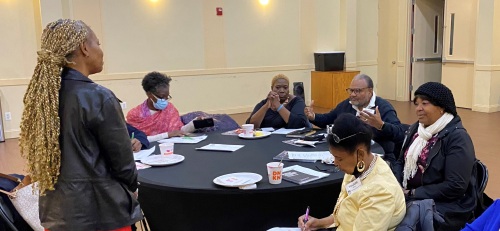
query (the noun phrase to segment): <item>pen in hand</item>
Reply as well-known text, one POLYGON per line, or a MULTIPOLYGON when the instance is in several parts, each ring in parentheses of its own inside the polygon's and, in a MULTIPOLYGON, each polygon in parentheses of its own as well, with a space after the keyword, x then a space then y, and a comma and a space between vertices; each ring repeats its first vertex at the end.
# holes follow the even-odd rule
POLYGON ((310 211, 309 205, 306 210, 305 216, 303 221, 304 225, 307 223, 308 219, 309 209, 310 211))
POLYGON ((131 136, 131 140, 135 139, 134 138, 134 132, 132 132, 131 136))

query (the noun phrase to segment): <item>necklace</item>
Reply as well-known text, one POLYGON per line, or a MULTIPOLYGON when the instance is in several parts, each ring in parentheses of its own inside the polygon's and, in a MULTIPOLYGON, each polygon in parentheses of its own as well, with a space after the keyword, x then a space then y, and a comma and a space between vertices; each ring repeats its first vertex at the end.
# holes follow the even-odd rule
MULTIPOLYGON (((360 182, 361 181, 365 179, 368 175, 372 171, 378 157, 377 155, 374 155, 374 157, 369 166, 367 170, 362 173, 359 177, 360 182)), ((344 197, 344 194, 340 194, 337 200, 337 201, 334 211, 335 217, 338 213, 338 211, 342 202, 347 196, 344 197)), ((337 221, 334 222, 338 225, 337 221)), ((344 193, 346 193, 345 190, 344 193)))

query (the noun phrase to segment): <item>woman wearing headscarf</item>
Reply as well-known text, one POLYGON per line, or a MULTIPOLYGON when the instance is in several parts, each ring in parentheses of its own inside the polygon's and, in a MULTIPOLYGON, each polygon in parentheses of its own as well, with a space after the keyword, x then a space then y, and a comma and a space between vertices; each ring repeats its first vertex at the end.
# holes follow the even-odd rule
POLYGON ((435 203, 438 214, 444 218, 444 222, 434 224, 437 230, 458 230, 466 224, 473 216, 472 212, 476 204, 476 197, 472 179, 475 156, 473 143, 469 135, 463 126, 460 117, 458 116, 452 92, 443 83, 429 82, 420 86, 415 92, 414 102, 418 121, 411 125, 406 135, 401 154, 394 168, 394 172, 408 200, 416 200, 433 199, 435 203))
POLYGON ((245 123, 254 124, 255 128, 269 127, 278 128, 301 128, 310 126, 304 112, 305 104, 304 100, 289 93, 289 78, 282 74, 274 76, 271 83, 271 91, 268 93, 267 98, 258 103, 245 123))
POLYGON ((143 218, 137 198, 137 172, 133 157, 131 145, 122 111, 117 98, 110 90, 93 82, 88 76, 103 71, 103 55, 99 41, 93 31, 82 21, 61 19, 48 24, 42 33, 41 49, 38 53, 38 61, 24 98, 25 107, 22 115, 20 141, 21 154, 27 159, 29 173, 34 181, 38 182, 38 189, 40 193, 39 214, 42 225, 46 230, 59 231, 117 230, 122 231, 131 230, 131 225, 143 218))
POLYGON ((334 164, 345 173, 338 199, 331 215, 320 219, 310 216, 305 221, 305 214, 298 218, 298 227, 306 231, 317 230, 323 228, 336 227, 336 231, 357 230, 394 230, 403 218, 406 210, 404 195, 396 179, 385 161, 370 151, 372 135, 372 129, 354 115, 345 113, 340 115, 335 121, 327 137, 330 152, 334 158, 334 164))

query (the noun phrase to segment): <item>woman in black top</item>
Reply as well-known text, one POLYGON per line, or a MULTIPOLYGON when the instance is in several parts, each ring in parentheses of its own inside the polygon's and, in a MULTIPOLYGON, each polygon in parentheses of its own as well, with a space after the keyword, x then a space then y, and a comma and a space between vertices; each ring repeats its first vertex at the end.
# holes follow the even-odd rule
POLYGON ((271 91, 268 93, 267 98, 258 103, 255 107, 249 119, 245 123, 254 124, 255 128, 269 127, 278 128, 300 128, 309 126, 307 119, 304 113, 305 104, 304 100, 289 93, 289 81, 288 77, 282 74, 277 74, 272 80, 271 91))

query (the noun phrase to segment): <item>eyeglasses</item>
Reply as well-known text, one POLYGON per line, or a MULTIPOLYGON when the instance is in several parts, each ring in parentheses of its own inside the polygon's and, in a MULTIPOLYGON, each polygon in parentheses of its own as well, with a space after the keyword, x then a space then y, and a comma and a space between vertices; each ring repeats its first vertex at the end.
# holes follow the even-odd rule
POLYGON ((355 136, 359 134, 364 134, 363 132, 359 132, 345 137, 344 138, 340 138, 337 134, 333 133, 328 133, 331 134, 335 143, 339 143, 344 140, 348 139, 355 136))
POLYGON ((361 93, 364 89, 368 89, 370 87, 367 87, 363 88, 347 88, 346 91, 348 94, 352 94, 353 93, 357 95, 357 94, 361 93))
MULTIPOLYGON (((157 96, 153 93, 151 92, 151 93, 157 100, 160 99, 164 99, 162 98, 157 96)), ((172 96, 170 95, 168 95, 166 99, 167 100, 168 100, 172 99, 172 96)))

